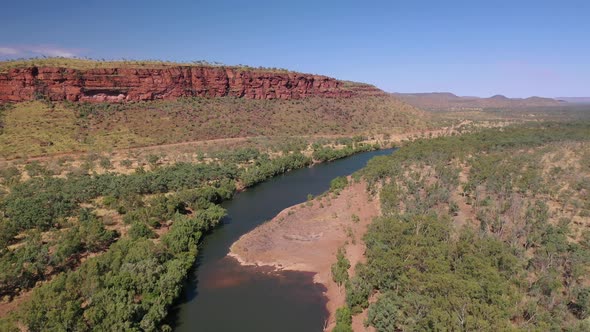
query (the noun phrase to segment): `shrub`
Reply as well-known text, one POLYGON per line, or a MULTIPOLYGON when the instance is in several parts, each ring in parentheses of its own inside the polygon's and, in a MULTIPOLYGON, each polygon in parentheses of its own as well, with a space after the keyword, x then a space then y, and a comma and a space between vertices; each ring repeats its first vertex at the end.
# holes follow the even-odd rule
POLYGON ((331 331, 336 332, 352 332, 352 317, 350 309, 347 305, 342 307, 338 308, 336 312, 336 324, 335 328, 331 331))
POLYGON ((120 165, 126 168, 130 168, 132 165, 132 161, 128 159, 125 159, 120 162, 120 165))
POLYGON ((20 170, 16 167, 12 166, 6 168, 0 169, 0 176, 3 180, 3 182, 6 186, 10 187, 20 182, 21 174, 20 170))
POLYGON ((334 281, 340 286, 345 283, 349 279, 348 270, 351 266, 349 261, 346 257, 344 249, 340 248, 337 253, 337 261, 332 265, 331 270, 332 277, 334 281))
POLYGON ((342 177, 337 177, 330 181, 330 191, 333 192, 338 193, 348 185, 348 181, 347 177, 341 176, 342 177))
POLYGON ((101 157, 99 161, 99 164, 103 169, 108 170, 113 168, 113 166, 109 158, 107 157, 101 157))
POLYGON ((24 168, 27 173, 30 177, 45 176, 53 175, 46 167, 40 164, 41 163, 37 161, 33 161, 27 164, 26 164, 24 168))
POLYGON ((142 222, 134 222, 131 226, 131 227, 128 234, 132 239, 145 238, 154 238, 157 236, 156 235, 147 225, 142 222))

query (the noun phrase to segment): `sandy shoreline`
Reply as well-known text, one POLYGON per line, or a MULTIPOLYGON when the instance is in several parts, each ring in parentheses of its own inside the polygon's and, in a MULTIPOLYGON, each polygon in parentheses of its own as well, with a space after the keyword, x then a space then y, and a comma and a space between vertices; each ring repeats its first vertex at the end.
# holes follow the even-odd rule
MULTIPOLYGON (((314 273, 314 282, 323 284, 326 288, 325 295, 327 299, 326 308, 330 314, 324 330, 331 330, 335 324, 335 310, 346 302, 344 288, 339 286, 332 280, 331 267, 336 260, 336 254, 339 248, 344 248, 352 266, 348 274, 354 274, 354 266, 364 259, 365 246, 362 239, 372 219, 380 213, 378 198, 368 196, 365 183, 352 183, 338 195, 330 194, 288 208, 282 211, 270 221, 263 224, 243 236, 231 246, 229 256, 237 260, 240 264, 250 266, 266 266, 281 270, 301 271, 314 273)), ((366 331, 362 324, 365 317, 355 317, 353 327, 355 331, 366 331)))

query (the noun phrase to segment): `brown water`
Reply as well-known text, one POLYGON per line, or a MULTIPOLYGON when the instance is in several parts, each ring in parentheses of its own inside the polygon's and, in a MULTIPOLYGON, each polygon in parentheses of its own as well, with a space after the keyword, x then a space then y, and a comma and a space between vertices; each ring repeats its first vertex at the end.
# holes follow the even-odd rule
POLYGON ((389 149, 359 154, 333 162, 320 164, 310 168, 296 170, 267 181, 236 195, 233 199, 224 203, 228 215, 223 221, 222 225, 206 236, 201 246, 195 267, 185 287, 179 303, 172 311, 170 320, 176 331, 213 331, 217 332, 232 331, 256 332, 269 331, 322 331, 327 317, 325 306, 326 300, 322 293, 324 289, 322 285, 313 283, 313 273, 286 271, 276 272, 269 268, 249 267, 240 266, 234 259, 226 257, 231 245, 241 236, 273 217, 285 208, 305 201, 308 194, 317 195, 327 190, 332 179, 338 176, 348 175, 365 166, 367 161, 377 155, 391 154, 393 150, 389 149))

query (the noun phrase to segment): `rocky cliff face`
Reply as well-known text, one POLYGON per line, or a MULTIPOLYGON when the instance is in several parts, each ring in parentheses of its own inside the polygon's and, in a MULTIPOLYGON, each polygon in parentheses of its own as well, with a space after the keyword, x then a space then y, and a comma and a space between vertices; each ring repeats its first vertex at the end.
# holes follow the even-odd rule
MULTIPOLYGON (((192 96, 211 97, 233 96, 254 99, 297 99, 314 96, 340 98, 347 98, 361 92, 343 86, 342 82, 329 77, 286 72, 276 72, 257 70, 243 70, 235 68, 195 66, 178 66, 162 68, 102 68, 82 70, 52 67, 38 67, 16 68, 0 74, 0 102, 17 102, 30 100, 39 97, 45 97, 55 101, 65 100, 74 101, 109 101, 113 102, 154 100, 159 99, 173 99, 192 96)), ((373 87, 374 92, 379 90, 373 87)))

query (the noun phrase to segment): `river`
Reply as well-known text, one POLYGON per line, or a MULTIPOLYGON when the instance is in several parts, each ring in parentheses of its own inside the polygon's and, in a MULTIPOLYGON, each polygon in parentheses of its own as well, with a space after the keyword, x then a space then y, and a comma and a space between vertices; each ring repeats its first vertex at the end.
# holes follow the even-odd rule
POLYGON ((322 293, 324 286, 313 283, 313 274, 288 271, 277 272, 267 268, 241 266, 233 258, 227 257, 230 246, 242 235, 264 222, 271 219, 283 209, 305 201, 308 194, 317 195, 327 190, 333 178, 350 174, 365 166, 367 161, 375 156, 393 153, 391 149, 358 154, 339 160, 293 171, 271 179, 235 195, 233 199, 222 203, 228 214, 214 231, 207 235, 200 246, 197 261, 178 303, 171 311, 170 322, 178 332, 199 331, 231 332, 240 331, 250 332, 277 331, 322 331, 327 314, 325 307, 326 300, 322 293))

